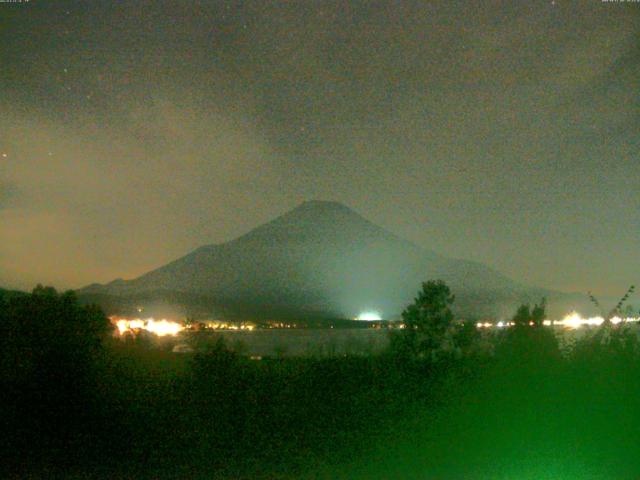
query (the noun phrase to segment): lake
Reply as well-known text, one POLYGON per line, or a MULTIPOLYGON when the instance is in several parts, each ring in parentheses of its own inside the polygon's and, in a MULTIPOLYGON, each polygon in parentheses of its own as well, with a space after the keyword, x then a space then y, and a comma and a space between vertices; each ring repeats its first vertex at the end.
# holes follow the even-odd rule
POLYGON ((385 329, 271 329, 247 331, 223 331, 190 333, 178 336, 176 343, 187 343, 197 350, 201 350, 221 336, 228 347, 245 355, 262 357, 269 356, 335 356, 348 354, 361 355, 381 352, 388 344, 389 331, 385 329))

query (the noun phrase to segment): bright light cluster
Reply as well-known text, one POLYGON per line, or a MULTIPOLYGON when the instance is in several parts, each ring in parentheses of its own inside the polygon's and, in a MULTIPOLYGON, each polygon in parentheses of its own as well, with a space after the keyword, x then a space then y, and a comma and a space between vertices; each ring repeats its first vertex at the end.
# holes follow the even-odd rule
POLYGON ((235 323, 220 321, 210 321, 205 323, 205 328, 216 330, 241 330, 252 331, 256 328, 256 324, 249 322, 244 322, 239 324, 235 323))
MULTIPOLYGON (((554 322, 554 325, 563 326, 574 329, 583 326, 599 326, 603 324, 605 320, 603 317, 582 318, 577 312, 573 312, 560 321, 554 322)), ((640 321, 640 318, 636 318, 630 317, 626 318, 614 317, 610 320, 613 325, 621 323, 632 323, 640 321)))
MULTIPOLYGON (((561 320, 543 320, 543 326, 555 326, 576 329, 583 326, 599 326, 603 324, 605 320, 603 317, 596 317, 584 318, 576 312, 572 312, 566 316, 561 320)), ((509 321, 507 322, 501 321, 496 324, 488 322, 480 322, 476 324, 477 328, 493 328, 491 327, 503 328, 513 326, 515 322, 509 321)), ((614 317, 610 320, 612 324, 616 325, 620 323, 631 323, 640 322, 640 318, 629 317, 625 318, 618 317, 614 317)), ((528 324, 532 325, 535 323, 531 322, 528 324)))
POLYGON ((146 330, 159 336, 175 335, 186 328, 182 324, 166 320, 167 319, 156 320, 152 317, 147 319, 112 319, 115 323, 118 330, 121 335, 127 332, 137 330, 146 330))
POLYGON ((378 312, 374 311, 365 311, 367 312, 362 312, 356 319, 356 320, 367 321, 378 321, 383 320, 381 316, 378 312))

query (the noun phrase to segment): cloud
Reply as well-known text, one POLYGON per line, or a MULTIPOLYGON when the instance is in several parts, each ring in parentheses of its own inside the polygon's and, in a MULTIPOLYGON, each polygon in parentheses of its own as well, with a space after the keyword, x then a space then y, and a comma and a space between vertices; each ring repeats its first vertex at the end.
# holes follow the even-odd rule
POLYGON ((193 113, 195 109, 178 106, 168 98, 157 98, 149 104, 132 104, 128 110, 128 123, 95 128, 90 122, 77 121, 66 125, 47 120, 43 112, 5 117, 0 122, 9 153, 3 169, 3 204, 7 208, 12 184, 21 191, 0 223, 0 243, 4 245, 0 263, 17 278, 26 265, 31 265, 29 277, 58 278, 63 286, 78 286, 96 280, 108 280, 116 276, 132 276, 216 238, 220 228, 229 229, 235 220, 225 215, 229 210, 246 208, 254 202, 249 198, 278 184, 270 164, 275 157, 260 137, 221 112, 193 113))
MULTIPOLYGON (((602 278, 602 284, 630 281, 639 265, 616 259, 617 274, 604 279, 595 266, 586 276, 577 266, 589 260, 587 253, 604 245, 621 252, 630 252, 635 240, 627 233, 636 220, 630 209, 619 209, 619 203, 636 204, 638 100, 634 86, 639 72, 637 37, 640 24, 624 7, 601 4, 578 7, 517 3, 505 5, 437 3, 355 4, 347 2, 289 3, 242 2, 229 9, 219 2, 204 4, 152 2, 142 7, 94 2, 70 15, 42 2, 0 32, 6 59, 0 77, 7 100, 0 107, 0 149, 10 154, 0 166, 0 209, 12 210, 13 220, 0 224, 1 238, 16 239, 16 232, 63 228, 81 240, 76 245, 60 231, 36 238, 30 248, 78 256, 60 277, 67 286, 138 275, 200 245, 229 239, 309 198, 341 200, 378 223, 442 253, 486 262, 522 281, 556 287, 602 278)), ((11 250, 21 256, 29 263, 27 250, 11 250)))

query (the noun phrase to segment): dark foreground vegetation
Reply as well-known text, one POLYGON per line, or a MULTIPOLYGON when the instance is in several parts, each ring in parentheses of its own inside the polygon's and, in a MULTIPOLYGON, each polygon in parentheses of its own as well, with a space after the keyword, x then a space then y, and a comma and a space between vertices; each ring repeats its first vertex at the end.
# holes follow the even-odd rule
POLYGON ((632 479, 640 476, 640 351, 636 336, 628 327, 607 325, 584 333, 578 341, 560 346, 552 330, 541 326, 545 304, 517 310, 516 325, 497 334, 480 334, 474 325, 455 324, 449 308, 454 299, 444 284, 429 281, 403 315, 408 328, 393 336, 389 351, 381 355, 332 358, 276 358, 251 361, 218 343, 204 354, 179 355, 149 346, 143 337, 127 342, 113 339, 110 324, 98 308, 80 306, 72 293, 59 295, 53 289, 37 287, 31 295, 13 295, 0 301, 0 369, 2 394, 0 449, 3 478, 204 478, 552 479, 632 479))

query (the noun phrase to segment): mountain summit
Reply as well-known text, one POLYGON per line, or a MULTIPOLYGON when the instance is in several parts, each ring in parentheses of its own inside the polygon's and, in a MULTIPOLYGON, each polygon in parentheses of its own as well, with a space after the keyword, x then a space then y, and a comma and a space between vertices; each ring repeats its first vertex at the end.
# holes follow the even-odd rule
POLYGON ((329 245, 342 246, 384 241, 404 243, 408 249, 416 247, 367 220, 353 210, 338 202, 313 200, 304 202, 297 207, 271 221, 256 228, 233 241, 244 244, 248 242, 281 243, 281 245, 323 243, 329 245))
POLYGON ((330 201, 307 201, 288 212, 229 242, 203 246, 172 262, 132 280, 117 280, 106 285, 90 285, 79 293, 131 299, 180 295, 199 299, 200 304, 206 304, 212 315, 223 311, 229 314, 267 317, 307 315, 350 318, 365 310, 377 310, 387 317, 397 317, 419 288, 422 281, 439 278, 449 283, 457 297, 456 306, 463 311, 473 308, 474 314, 490 314, 516 302, 533 299, 543 291, 524 287, 480 263, 448 258, 417 246, 372 223, 342 204, 330 201))

